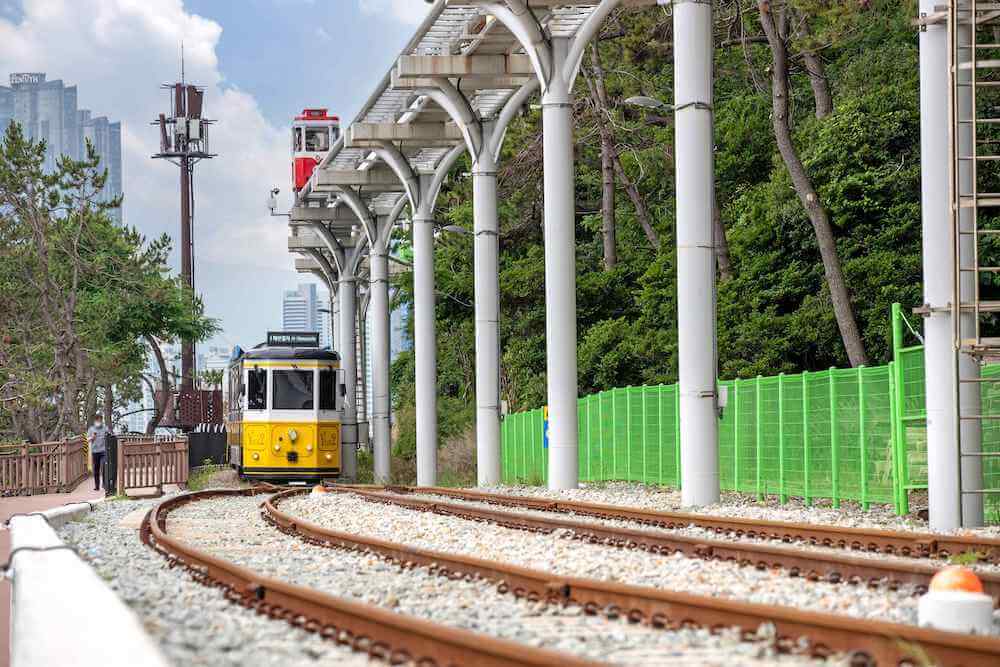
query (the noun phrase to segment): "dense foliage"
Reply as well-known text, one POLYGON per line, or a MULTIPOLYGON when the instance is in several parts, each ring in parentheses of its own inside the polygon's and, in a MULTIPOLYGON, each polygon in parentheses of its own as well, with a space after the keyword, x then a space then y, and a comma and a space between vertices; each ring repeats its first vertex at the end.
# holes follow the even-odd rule
POLYGON ((46 144, 26 138, 18 124, 10 124, 0 142, 0 440, 44 441, 80 433, 99 405, 111 424, 129 398, 137 397, 145 366, 146 346, 181 337, 201 339, 215 332, 216 324, 204 316, 201 302, 168 272, 169 237, 148 241, 134 229, 116 224, 109 214, 121 201, 104 201, 100 196, 108 175, 88 142, 86 159, 76 160, 63 156, 51 172, 44 171, 46 144))
MULTIPOLYGON (((914 306, 920 299, 919 145, 917 35, 910 22, 916 11, 912 1, 797 0, 769 5, 787 12, 791 97, 790 124, 797 153, 828 215, 869 363, 885 363, 889 354, 889 314, 892 301, 914 306), (833 102, 832 112, 819 119, 803 53, 819 58, 833 102)), ((676 381, 675 205, 672 118, 625 106, 623 100, 638 93, 672 101, 672 19, 664 8, 621 11, 609 19, 599 44, 607 90, 610 125, 622 166, 648 209, 660 248, 653 247, 619 178, 616 191, 617 263, 610 271, 603 265, 601 144, 596 125, 597 113, 586 84, 595 77, 588 56, 577 84, 577 253, 579 382, 581 395, 611 387, 676 381)), ((835 318, 815 235, 779 152, 772 126, 771 51, 761 29, 760 3, 717 2, 715 103, 717 198, 730 252, 730 275, 718 283, 719 376, 730 378, 850 365, 835 318)), ((512 411, 536 407, 545 403, 545 334, 540 112, 530 111, 509 130, 501 163, 501 275, 502 395, 512 411)), ((439 388, 443 439, 462 430, 472 418, 474 370, 472 237, 444 234, 436 245, 439 388)), ((404 354, 396 363, 393 377, 400 423, 397 453, 412 452, 413 357, 404 354)), ((438 201, 441 223, 472 226, 471 180, 454 178, 438 201)), ((399 299, 411 299, 410 285, 403 284, 399 299)))

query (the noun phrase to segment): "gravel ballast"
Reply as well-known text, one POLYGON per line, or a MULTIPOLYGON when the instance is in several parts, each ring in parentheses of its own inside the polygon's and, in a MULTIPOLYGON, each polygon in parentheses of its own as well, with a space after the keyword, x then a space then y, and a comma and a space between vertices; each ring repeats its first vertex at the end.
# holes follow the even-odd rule
MULTIPOLYGON (((918 599, 909 585, 894 591, 792 579, 779 572, 742 567, 737 564, 689 558, 676 554, 668 556, 586 543, 562 538, 559 534, 540 534, 366 501, 355 495, 329 493, 294 497, 283 502, 280 507, 289 514, 320 525, 351 533, 380 538, 423 548, 493 560, 569 576, 575 576, 732 599, 916 625, 918 599)), ((1000 633, 999 617, 994 627, 1000 633)))
MULTIPOLYGON (((101 503, 82 521, 67 524, 59 532, 63 540, 75 546, 80 554, 139 617, 147 631, 159 644, 171 664, 213 667, 283 667, 334 664, 350 667, 370 664, 368 658, 283 622, 277 622, 227 601, 219 590, 196 583, 183 568, 169 568, 164 557, 141 543, 137 528, 120 526, 121 520, 132 513, 149 509, 154 503, 150 501, 111 501, 101 503)), ((109 647, 114 645, 114 635, 108 635, 109 647)))
MULTIPOLYGON (((665 631, 582 614, 581 608, 533 603, 497 593, 495 585, 484 581, 455 581, 428 573, 425 568, 403 569, 374 555, 315 546, 277 531, 259 516, 260 498, 222 498, 186 505, 171 513, 167 527, 172 535, 218 556, 291 583, 306 586, 341 597, 379 605, 407 615, 544 648, 569 652, 591 659, 630 665, 659 664, 723 665, 776 664, 831 664, 799 656, 777 656, 773 650, 773 629, 762 627, 759 642, 744 642, 734 630, 715 636, 704 630, 665 631)), ((360 501, 348 509, 359 525, 380 523, 386 508, 360 501)))

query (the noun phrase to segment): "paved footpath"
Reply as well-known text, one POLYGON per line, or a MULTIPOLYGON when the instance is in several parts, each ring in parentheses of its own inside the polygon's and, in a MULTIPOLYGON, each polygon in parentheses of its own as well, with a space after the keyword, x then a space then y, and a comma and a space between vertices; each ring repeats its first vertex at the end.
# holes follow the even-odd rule
MULTIPOLYGON (((46 510, 71 502, 88 500, 93 501, 104 497, 104 490, 94 491, 92 478, 88 477, 72 493, 50 494, 4 498, 0 499, 0 523, 5 522, 12 514, 46 510)), ((10 647, 9 631, 10 627, 10 588, 8 580, 1 580, 0 585, 0 667, 9 667, 10 647)), ((8 529, 0 528, 0 563, 7 563, 10 542, 8 529)))

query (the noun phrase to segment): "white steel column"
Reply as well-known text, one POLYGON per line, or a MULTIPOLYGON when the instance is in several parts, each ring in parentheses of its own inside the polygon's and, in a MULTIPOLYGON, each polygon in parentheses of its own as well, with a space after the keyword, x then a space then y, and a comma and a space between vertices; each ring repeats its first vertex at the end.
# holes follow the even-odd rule
MULTIPOLYGON (((954 269, 949 221, 949 150, 947 29, 944 24, 927 25, 919 35, 921 149, 921 182, 924 302, 929 311, 924 323, 925 388, 926 394, 929 517, 931 530, 951 530, 960 526, 957 436, 954 420, 956 413, 952 380, 954 373, 953 335, 950 312, 954 269)), ((933 14, 937 0, 920 0, 921 14, 933 14)))
POLYGON ((345 275, 342 271, 338 284, 338 299, 341 305, 341 347, 340 352, 346 389, 342 439, 342 476, 350 480, 357 480, 357 401, 356 397, 357 379, 356 321, 357 317, 356 296, 356 278, 354 274, 345 275))
POLYGON ((438 427, 437 416, 435 289, 433 248, 434 236, 433 206, 420 205, 413 216, 412 228, 414 300, 414 333, 417 481, 418 486, 432 486, 436 484, 438 427))
POLYGON ((374 468, 374 478, 376 485, 390 482, 390 450, 391 446, 390 423, 390 398, 389 375, 390 352, 388 276, 388 258, 387 245, 382 233, 387 220, 380 216, 376 228, 379 232, 371 247, 369 258, 370 264, 370 291, 369 314, 372 326, 371 336, 372 376, 372 413, 374 468))
MULTIPOLYGON (((489 150, 482 150, 473 166, 474 250, 475 354, 476 390, 477 482, 479 486, 497 485, 500 481, 500 436, 499 357, 500 349, 499 326, 499 282, 497 188, 497 165, 489 150)), ((484 136, 492 135, 492 123, 484 124, 484 136)))
POLYGON ((547 385, 549 420, 548 458, 549 462, 548 488, 553 489, 569 489, 578 487, 578 410, 576 305, 575 206, 572 93, 564 70, 570 41, 560 37, 552 39, 553 68, 551 77, 542 95, 544 168, 544 219, 547 385))
POLYGON ((712 212, 714 197, 713 135, 713 39, 711 2, 688 2, 674 4, 674 26, 677 225, 677 278, 681 462, 682 504, 700 506, 718 502, 720 495, 718 464, 717 384, 715 290, 715 260, 712 212))

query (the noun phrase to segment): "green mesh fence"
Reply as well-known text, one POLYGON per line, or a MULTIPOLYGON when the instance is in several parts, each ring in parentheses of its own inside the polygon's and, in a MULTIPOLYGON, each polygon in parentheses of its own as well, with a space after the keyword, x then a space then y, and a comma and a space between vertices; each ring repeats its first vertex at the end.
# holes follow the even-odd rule
MULTIPOLYGON (((882 366, 720 381, 728 397, 719 422, 719 474, 722 489, 778 498, 831 499, 835 505, 845 501, 892 503, 900 515, 909 512, 909 492, 927 488, 927 445, 923 346, 904 346, 906 321, 897 303, 893 308, 893 363, 882 366)), ((622 480, 680 487, 678 397, 676 384, 611 389, 579 400, 579 476, 584 482, 622 480)), ((547 475, 543 409, 508 415, 503 422, 502 441, 503 479, 509 483, 543 484, 547 475)), ((983 419, 982 424, 982 449, 988 452, 1000 452, 1000 419, 983 419)), ((1000 415, 1000 383, 981 383, 983 415, 1000 415)), ((1000 457, 983 457, 983 488, 1000 489, 1000 457)), ((988 522, 1000 524, 1000 493, 985 498, 988 522)), ((983 367, 983 376, 1000 377, 1000 363, 983 367)))

